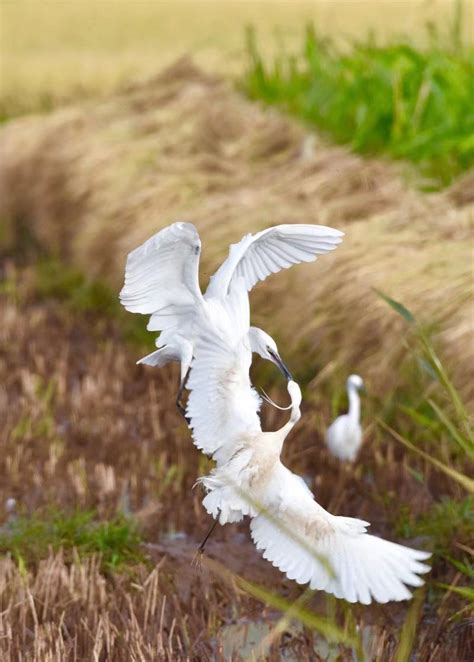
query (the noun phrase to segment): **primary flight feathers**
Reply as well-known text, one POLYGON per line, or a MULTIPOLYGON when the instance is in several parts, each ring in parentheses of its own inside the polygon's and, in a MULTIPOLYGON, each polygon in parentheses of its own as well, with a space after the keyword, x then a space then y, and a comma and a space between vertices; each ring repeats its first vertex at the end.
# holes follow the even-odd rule
MULTIPOLYGON (((179 222, 166 227, 129 254, 126 265, 124 285, 120 294, 120 299, 125 308, 131 312, 146 314, 158 314, 161 310, 164 318, 166 310, 195 305, 202 298, 198 277, 201 242, 196 228, 190 223, 179 222)), ((343 233, 330 227, 314 225, 295 224, 275 226, 254 235, 245 235, 239 243, 230 246, 229 256, 211 279, 206 293, 208 297, 222 297, 227 294, 233 280, 241 277, 245 287, 248 291, 260 280, 264 280, 271 274, 299 263, 315 261, 317 257, 334 249, 342 241, 343 233)), ((160 330, 157 326, 158 322, 154 320, 152 330, 160 330)))

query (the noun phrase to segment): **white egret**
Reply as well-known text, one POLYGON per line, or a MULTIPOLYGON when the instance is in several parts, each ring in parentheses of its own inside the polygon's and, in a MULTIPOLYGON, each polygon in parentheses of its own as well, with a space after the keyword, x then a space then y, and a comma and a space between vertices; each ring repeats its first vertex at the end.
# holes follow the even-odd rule
POLYGON ((337 417, 329 427, 326 432, 326 443, 331 453, 340 460, 352 462, 356 459, 357 455, 362 443, 362 430, 360 422, 360 399, 359 392, 363 385, 363 379, 358 375, 352 373, 347 380, 346 386, 349 403, 348 413, 337 417))
MULTIPOLYGON (((177 405, 183 413, 180 400, 194 352, 195 337, 203 321, 211 322, 218 328, 225 313, 224 308, 231 287, 237 282, 246 295, 258 281, 265 280, 269 275, 298 263, 315 261, 317 257, 336 248, 342 239, 343 233, 327 226, 297 224, 276 226, 255 234, 244 236, 240 242, 230 246, 229 256, 211 278, 206 293, 202 295, 198 281, 199 259, 201 251, 201 242, 196 228, 191 223, 177 222, 160 231, 128 255, 125 272, 125 282, 120 295, 121 302, 129 312, 151 315, 147 329, 151 331, 162 331, 156 342, 158 349, 138 362, 160 367, 171 361, 179 361, 181 365, 180 386, 177 397, 177 405)), ((287 378, 292 377, 280 357, 275 341, 261 329, 252 326, 247 330, 251 351, 276 364, 287 378)))
POLYGON ((283 465, 280 459, 283 443, 300 416, 301 391, 294 381, 287 383, 292 402, 290 420, 276 432, 262 432, 258 415, 259 399, 249 380, 248 370, 252 358, 248 339, 239 327, 231 324, 228 332, 217 331, 210 326, 199 334, 188 384, 190 391, 187 409, 196 445, 217 459, 218 464, 211 474, 199 480, 207 491, 203 503, 208 513, 222 524, 239 521, 246 515, 252 517, 250 526, 252 539, 265 558, 296 582, 306 584, 352 602, 368 603, 407 599, 412 596, 406 585, 419 586, 424 582, 418 575, 430 569, 421 562, 431 554, 399 545, 366 533, 367 522, 347 517, 334 516, 319 505, 303 480, 283 465))

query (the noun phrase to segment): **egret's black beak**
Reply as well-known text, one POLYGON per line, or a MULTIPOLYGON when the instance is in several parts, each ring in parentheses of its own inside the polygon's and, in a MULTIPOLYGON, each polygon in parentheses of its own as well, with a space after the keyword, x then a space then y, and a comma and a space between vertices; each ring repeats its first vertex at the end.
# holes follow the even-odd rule
POLYGON ((286 378, 289 381, 293 379, 291 374, 287 367, 278 354, 272 351, 273 350, 268 350, 270 355, 275 363, 282 373, 286 378))

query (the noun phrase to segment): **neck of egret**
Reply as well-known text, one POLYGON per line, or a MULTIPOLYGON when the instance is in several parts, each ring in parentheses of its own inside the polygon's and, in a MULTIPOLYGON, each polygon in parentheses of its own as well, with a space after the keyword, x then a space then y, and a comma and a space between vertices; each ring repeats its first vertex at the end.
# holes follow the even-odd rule
POLYGON ((348 382, 347 387, 347 391, 349 403, 348 415, 354 423, 360 423, 360 398, 357 387, 353 383, 348 382))
POLYGON ((358 424, 360 420, 360 399, 359 392, 363 387, 363 379, 358 375, 352 374, 347 378, 347 391, 349 402, 349 406, 348 415, 352 422, 358 424))

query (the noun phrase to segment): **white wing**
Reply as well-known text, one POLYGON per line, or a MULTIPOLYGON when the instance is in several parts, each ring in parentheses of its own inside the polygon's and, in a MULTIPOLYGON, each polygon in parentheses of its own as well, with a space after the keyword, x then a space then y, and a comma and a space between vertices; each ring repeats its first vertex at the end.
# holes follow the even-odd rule
POLYGON ((248 299, 245 289, 241 285, 232 289, 227 298, 214 312, 215 320, 208 321, 200 317, 200 328, 196 330, 195 356, 187 384, 190 394, 187 405, 187 415, 191 418, 190 426, 193 431, 194 444, 205 453, 212 456, 220 463, 232 455, 239 442, 243 437, 261 432, 260 420, 258 414, 260 399, 251 385, 249 372, 252 356, 247 335, 249 326, 248 299))
POLYGON ((311 492, 300 478, 279 463, 276 467, 272 482, 273 487, 272 502, 266 504, 266 509, 251 521, 251 535, 258 549, 263 550, 263 556, 293 580, 301 584, 309 583, 310 588, 323 590, 348 601, 369 604, 372 600, 384 602, 408 599, 412 595, 405 585, 418 586, 424 583, 417 574, 427 572, 430 567, 420 562, 431 554, 402 546, 365 533, 368 523, 357 519, 333 516, 316 503, 311 492))
POLYGON ((161 330, 174 326, 182 316, 191 314, 198 301, 202 300, 198 279, 199 258, 201 249, 201 242, 196 229, 192 224, 179 222, 166 227, 128 255, 125 272, 125 282, 120 295, 121 304, 132 313, 153 314, 148 327, 151 330, 161 330))
POLYGON ((228 257, 211 279, 206 296, 224 297, 227 293, 232 282, 236 278, 242 278, 248 292, 258 280, 264 280, 271 274, 299 263, 316 261, 317 256, 335 249, 342 240, 343 233, 333 228, 318 225, 296 224, 286 224, 273 227, 253 235, 246 235, 239 243, 231 245, 228 257))

